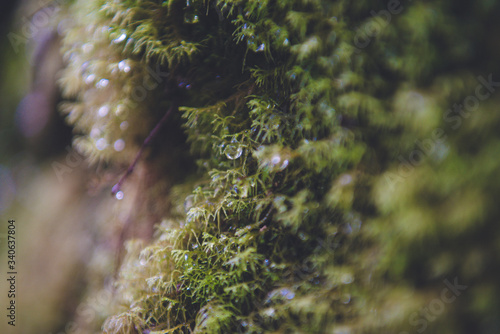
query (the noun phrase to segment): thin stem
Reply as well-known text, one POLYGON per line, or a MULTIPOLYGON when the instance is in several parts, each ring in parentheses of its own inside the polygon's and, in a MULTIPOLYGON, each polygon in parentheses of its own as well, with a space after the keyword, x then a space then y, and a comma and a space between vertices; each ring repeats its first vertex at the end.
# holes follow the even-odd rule
POLYGON ((111 194, 114 195, 119 191, 123 183, 126 179, 133 171, 140 158, 141 155, 146 146, 152 141, 159 131, 161 127, 165 124, 169 116, 175 108, 174 103, 172 105, 159 122, 152 130, 146 138, 140 148, 136 156, 131 164, 125 173, 120 179, 112 188, 111 194))

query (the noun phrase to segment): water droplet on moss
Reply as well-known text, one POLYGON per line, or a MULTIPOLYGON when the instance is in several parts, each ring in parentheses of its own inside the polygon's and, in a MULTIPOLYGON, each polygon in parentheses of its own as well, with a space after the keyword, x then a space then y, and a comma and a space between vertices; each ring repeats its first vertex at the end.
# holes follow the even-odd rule
POLYGON ((119 104, 116 109, 115 112, 116 115, 120 115, 124 113, 126 109, 124 105, 120 104, 119 104))
POLYGON ((343 186, 350 184, 352 181, 352 176, 348 174, 345 174, 341 176, 339 180, 340 185, 344 185, 343 186))
POLYGON ((91 43, 85 43, 84 45, 83 43, 82 50, 83 52, 88 54, 89 53, 94 49, 94 45, 91 43))
POLYGON ((101 106, 98 111, 98 115, 101 117, 103 117, 107 115, 109 111, 109 107, 106 105, 102 106, 101 106))
POLYGON ((351 295, 347 293, 343 294, 340 300, 343 304, 348 304, 351 300, 351 295))
POLYGON ((199 20, 198 16, 196 15, 195 14, 195 10, 191 5, 189 0, 186 1, 186 6, 184 9, 184 22, 188 24, 193 24, 198 22, 199 20))
POLYGON ((109 34, 109 32, 111 28, 109 26, 105 25, 103 25, 100 30, 100 31, 102 35, 106 35, 108 32, 109 34))
POLYGON ((343 273, 341 277, 341 282, 344 284, 349 284, 353 282, 354 281, 354 277, 353 276, 351 273, 343 273))
POLYGON ((119 152, 123 150, 125 146, 125 143, 123 139, 119 139, 115 141, 114 145, 114 149, 119 152))
POLYGON ((125 194, 121 191, 118 191, 115 196, 116 198, 116 199, 120 200, 123 199, 124 195, 125 194))
POLYGON ((256 52, 260 52, 265 50, 265 44, 263 43, 264 44, 260 44, 256 50, 256 52))
POLYGON ((125 59, 119 62, 118 65, 119 70, 125 73, 128 73, 131 69, 131 67, 129 61, 125 59))
POLYGON ((93 74, 88 74, 90 75, 86 76, 85 81, 85 83, 90 85, 91 84, 95 81, 95 75, 93 74))
POLYGON ((194 24, 199 22, 199 17, 193 13, 191 12, 186 12, 184 16, 184 19, 185 23, 190 24, 194 24))
POLYGON ((233 145, 229 145, 225 148, 224 152, 226 155, 228 159, 233 160, 237 159, 242 155, 243 149, 239 146, 233 145))
POLYGON ((104 88, 108 86, 109 82, 110 81, 106 79, 103 79, 99 80, 96 84, 96 88, 104 88))
POLYGON ((264 315, 265 315, 269 317, 273 317, 275 314, 275 309, 273 308, 269 308, 265 310, 264 309, 264 313, 263 311, 264 315))
POLYGON ((100 150, 100 151, 105 149, 108 145, 106 139, 102 138, 101 138, 97 140, 95 144, 97 149, 100 150))
POLYGON ((284 169, 288 166, 289 162, 288 160, 284 160, 281 166, 280 167, 281 171, 282 170, 284 169))
POLYGON ((189 257, 188 254, 185 254, 184 258, 186 262, 187 260, 188 262, 189 257))
POLYGON ((90 133, 90 137, 95 139, 96 138, 100 135, 101 135, 101 130, 96 127, 93 127, 90 133))
POLYGON ((123 121, 120 125, 120 129, 122 130, 126 130, 127 129, 129 125, 127 121, 123 121))
POLYGON ((286 200, 284 196, 276 196, 273 202, 274 202, 274 205, 278 211, 278 213, 283 213, 287 211, 287 207, 285 203, 285 199, 286 200))
POLYGON ((113 41, 112 42, 116 44, 123 42, 127 37, 127 36, 123 31, 117 38, 113 39, 113 41))
POLYGON ((350 224, 345 224, 347 225, 344 225, 343 229, 343 233, 346 234, 351 234, 353 232, 352 228, 350 224))

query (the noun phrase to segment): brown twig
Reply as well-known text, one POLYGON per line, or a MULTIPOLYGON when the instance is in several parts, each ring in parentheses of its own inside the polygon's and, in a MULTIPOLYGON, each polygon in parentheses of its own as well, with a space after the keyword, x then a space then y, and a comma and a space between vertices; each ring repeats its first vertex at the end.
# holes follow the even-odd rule
POLYGON ((176 107, 173 103, 171 106, 159 122, 151 131, 144 141, 132 163, 130 165, 125 173, 120 179, 112 188, 111 194, 114 195, 119 191, 123 183, 126 179, 133 171, 140 158, 141 155, 146 146, 152 141, 159 131, 161 127, 165 124, 169 116, 176 107))

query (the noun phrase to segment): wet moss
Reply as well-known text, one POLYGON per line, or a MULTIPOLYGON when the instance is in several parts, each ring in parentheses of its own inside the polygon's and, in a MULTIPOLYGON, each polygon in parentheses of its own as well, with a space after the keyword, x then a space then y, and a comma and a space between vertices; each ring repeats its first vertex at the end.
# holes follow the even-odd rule
MULTIPOLYGON (((385 2, 350 1, 189 1, 76 1, 69 9, 77 18, 68 28, 63 48, 69 62, 60 82, 67 97, 76 100, 63 106, 69 121, 80 133, 74 144, 92 158, 114 161, 129 161, 148 132, 169 106, 175 106, 174 118, 183 130, 198 171, 189 172, 189 183, 175 185, 173 210, 159 226, 155 242, 141 250, 131 246, 116 287, 123 298, 102 329, 107 333, 228 333, 241 332, 364 333, 430 329, 434 332, 468 333, 471 328, 492 332, 500 325, 494 316, 498 310, 498 258, 487 254, 498 247, 496 196, 499 188, 495 176, 499 166, 495 85, 485 82, 498 79, 497 51, 486 29, 499 30, 494 16, 499 7, 486 1, 473 3, 445 1, 405 3, 395 7, 385 2), (440 300, 440 291, 456 278, 469 289, 450 306, 440 300), (422 310, 435 300, 444 306, 429 316, 422 310), (126 151, 112 149, 118 138, 126 142, 126 151), (449 111, 455 102, 464 102, 463 110, 449 111), (478 86, 486 97, 479 101, 478 86), (479 17, 486 25, 475 24, 479 17)), ((160 143, 157 155, 170 154, 160 143)))

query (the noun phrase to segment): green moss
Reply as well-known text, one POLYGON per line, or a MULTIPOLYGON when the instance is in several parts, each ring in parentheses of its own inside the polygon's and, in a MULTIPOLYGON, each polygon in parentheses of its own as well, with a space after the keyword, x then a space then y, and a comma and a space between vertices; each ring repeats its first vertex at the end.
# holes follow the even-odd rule
MULTIPOLYGON (((360 1, 189 1, 109 1, 76 2, 72 7, 77 17, 65 40, 64 49, 70 62, 61 80, 66 96, 76 98, 64 108, 70 121, 82 134, 76 145, 93 157, 121 161, 129 160, 146 134, 171 104, 179 106, 174 117, 182 126, 199 169, 191 177, 195 186, 179 184, 171 191, 177 195, 171 215, 159 226, 156 241, 138 253, 131 251, 120 273, 117 289, 123 293, 122 308, 103 325, 105 333, 189 333, 280 332, 325 333, 390 331, 415 329, 408 318, 439 295, 445 278, 473 284, 482 277, 494 280, 499 273, 486 273, 487 251, 495 248, 499 236, 492 224, 498 212, 491 198, 499 193, 495 173, 498 169, 498 136, 494 130, 500 119, 494 111, 494 99, 483 102, 456 130, 444 115, 453 103, 475 92, 477 74, 499 73, 488 56, 472 51, 475 42, 467 28, 475 14, 493 24, 493 16, 485 11, 486 1, 475 5, 448 1, 409 3, 373 36, 363 36, 370 44, 360 49, 355 36, 369 24, 380 24, 380 19, 369 16, 372 9, 386 9, 387 3, 360 1), (430 139, 437 128, 447 136, 413 167, 400 164, 400 156, 410 160, 421 141, 430 139), (150 79, 150 69, 165 76, 139 102, 133 100, 134 90, 150 79), (122 137, 131 149, 120 154, 98 144, 100 137, 110 143, 122 137), (129 71, 120 70, 119 62, 126 58, 131 67, 129 71), (81 33, 94 44, 94 49, 81 44, 81 33), (98 111, 104 102, 112 112, 103 116, 98 111), (119 129, 125 120, 131 125, 127 133, 119 129), (85 82, 93 74, 98 86, 85 82), (95 127, 106 137, 93 136, 95 127), (470 263, 481 262, 472 273, 470 263), (99 81, 104 78, 110 81, 103 88, 99 81)), ((493 300, 468 304, 470 300, 483 300, 486 290, 472 290, 436 320, 425 322, 436 330, 466 331, 499 309, 493 300)), ((478 44, 486 47, 488 37, 480 37, 478 44)))

